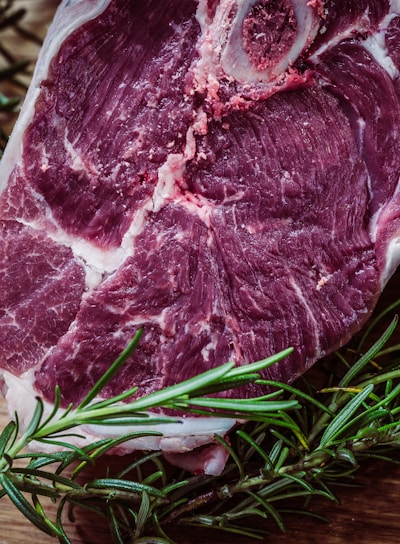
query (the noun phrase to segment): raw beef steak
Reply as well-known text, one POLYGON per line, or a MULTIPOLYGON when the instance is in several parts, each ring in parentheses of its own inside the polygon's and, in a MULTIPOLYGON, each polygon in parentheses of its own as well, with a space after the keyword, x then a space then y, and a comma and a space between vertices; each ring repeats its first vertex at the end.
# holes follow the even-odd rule
MULTIPOLYGON (((22 418, 28 418, 36 394, 51 405, 56 383, 61 387, 64 404, 78 402, 141 327, 145 330, 138 350, 105 392, 111 396, 138 384, 142 395, 231 360, 241 366, 293 345, 293 356, 268 370, 268 377, 290 382, 319 358, 340 346, 365 322, 399 260, 400 3, 396 0, 63 0, 50 29, 24 106, 0 167, 0 252, 3 271, 0 280, 0 362, 4 391, 12 411, 17 406, 22 418)), ((188 417, 180 437, 168 437, 134 447, 154 447, 177 453, 210 441, 215 431, 224 434, 230 424, 188 417)), ((241 393, 252 396, 263 392, 255 385, 241 393)))

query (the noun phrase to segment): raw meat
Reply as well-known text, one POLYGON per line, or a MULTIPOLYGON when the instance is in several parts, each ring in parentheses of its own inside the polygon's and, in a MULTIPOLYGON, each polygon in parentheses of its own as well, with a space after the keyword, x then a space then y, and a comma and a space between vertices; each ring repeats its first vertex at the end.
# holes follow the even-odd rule
MULTIPOLYGON (((109 396, 138 384, 142 395, 231 360, 241 366, 293 345, 294 355, 267 371, 268 377, 290 382, 321 357, 342 345, 368 318, 384 285, 399 263, 400 89, 400 2, 384 0, 175 0, 64 0, 50 29, 21 115, 2 161, 0 174, 1 260, 4 269, 0 280, 0 336, 3 389, 12 411, 17 407, 22 419, 29 419, 35 395, 41 395, 50 407, 56 383, 61 387, 64 405, 78 402, 142 326, 144 334, 138 350, 104 393, 109 396)), ((160 448, 174 455, 212 441, 213 433, 225 434, 232 422, 188 417, 176 432, 169 426, 163 438, 128 447, 160 448)), ((240 394, 254 396, 263 390, 253 385, 240 394)), ((214 458, 201 469, 218 472, 214 458)))

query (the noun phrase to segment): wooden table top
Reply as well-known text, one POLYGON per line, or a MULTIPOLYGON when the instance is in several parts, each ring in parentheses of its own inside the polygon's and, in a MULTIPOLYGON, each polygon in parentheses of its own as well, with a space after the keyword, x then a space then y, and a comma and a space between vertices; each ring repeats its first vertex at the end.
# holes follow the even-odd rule
MULTIPOLYGON (((337 504, 321 499, 313 503, 313 510, 329 519, 327 523, 313 519, 292 515, 284 518, 287 529, 283 535, 270 523, 271 535, 266 541, 276 544, 291 542, 298 544, 318 544, 322 541, 326 544, 341 544, 347 542, 359 542, 365 544, 397 544, 400 540, 400 466, 379 462, 369 462, 358 471, 356 476, 359 487, 345 488, 337 488, 336 491, 341 503, 337 504)), ((25 520, 6 497, 0 500, 0 544, 20 544, 30 542, 46 544, 55 540, 44 535, 25 520)), ((81 512, 74 525, 66 521, 66 526, 73 544, 108 544, 111 540, 98 519, 81 512)), ((178 544, 209 544, 217 542, 235 544, 249 544, 256 541, 247 538, 204 531, 196 529, 195 537, 192 529, 176 528, 171 535, 178 544)), ((16 0, 16 6, 29 5, 29 26, 42 36, 57 4, 57 0, 16 0)), ((385 292, 383 298, 387 303, 397 297, 400 273, 398 273, 385 292)), ((11 42, 14 49, 22 48, 25 56, 34 56, 37 52, 31 44, 20 42, 11 42)), ((0 399, 0 429, 9 421, 5 403, 0 399)), ((49 506, 50 510, 54 511, 54 506, 49 506)))

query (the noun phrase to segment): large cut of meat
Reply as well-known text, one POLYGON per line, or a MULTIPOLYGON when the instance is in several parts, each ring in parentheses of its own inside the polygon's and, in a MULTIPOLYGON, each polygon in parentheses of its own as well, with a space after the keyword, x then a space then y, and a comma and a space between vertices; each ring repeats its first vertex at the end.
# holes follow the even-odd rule
MULTIPOLYGON (((400 1, 381 0, 63 0, 50 29, 24 107, 0 167, 0 263, 0 362, 3 390, 12 411, 17 407, 22 420, 29 418, 37 394, 51 406, 56 383, 61 387, 64 405, 77 402, 123 350, 140 327, 144 332, 138 349, 104 393, 111 396, 139 384, 141 396, 231 360, 242 366, 293 345, 294 354, 265 372, 271 378, 290 382, 321 357, 343 344, 365 322, 400 258, 400 151, 400 1)), ((183 432, 141 446, 180 452, 210 441, 215 432, 226 433, 227 423, 187 417, 183 432)), ((240 393, 251 397, 263 391, 254 385, 240 393)))

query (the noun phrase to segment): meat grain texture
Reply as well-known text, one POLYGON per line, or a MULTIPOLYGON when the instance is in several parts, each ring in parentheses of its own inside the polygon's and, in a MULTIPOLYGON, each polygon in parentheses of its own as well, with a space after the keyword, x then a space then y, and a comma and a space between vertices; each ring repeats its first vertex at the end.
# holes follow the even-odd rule
MULTIPOLYGON (((400 127, 400 2, 396 0, 145 0, 63 0, 48 34, 24 106, 0 167, 0 262, 4 264, 0 282, 0 362, 3 390, 12 412, 17 408, 23 423, 29 419, 37 394, 51 407, 56 383, 62 389, 63 406, 78 402, 127 345, 140 327, 144 332, 139 348, 103 393, 108 397, 138 384, 141 396, 231 360, 242 366, 293 345, 293 355, 266 371, 266 377, 291 382, 320 358, 346 342, 364 323, 400 259, 399 131, 400 127)), ((232 422, 226 420, 186 417, 181 425, 163 428, 165 437, 126 444, 126 449, 159 448, 174 455, 211 442, 214 433, 225 434, 232 422)), ((196 469, 217 473, 222 467, 211 446, 196 469)), ((263 393, 258 385, 240 391, 244 397, 263 393)), ((87 429, 88 437, 104 431, 87 429)))

